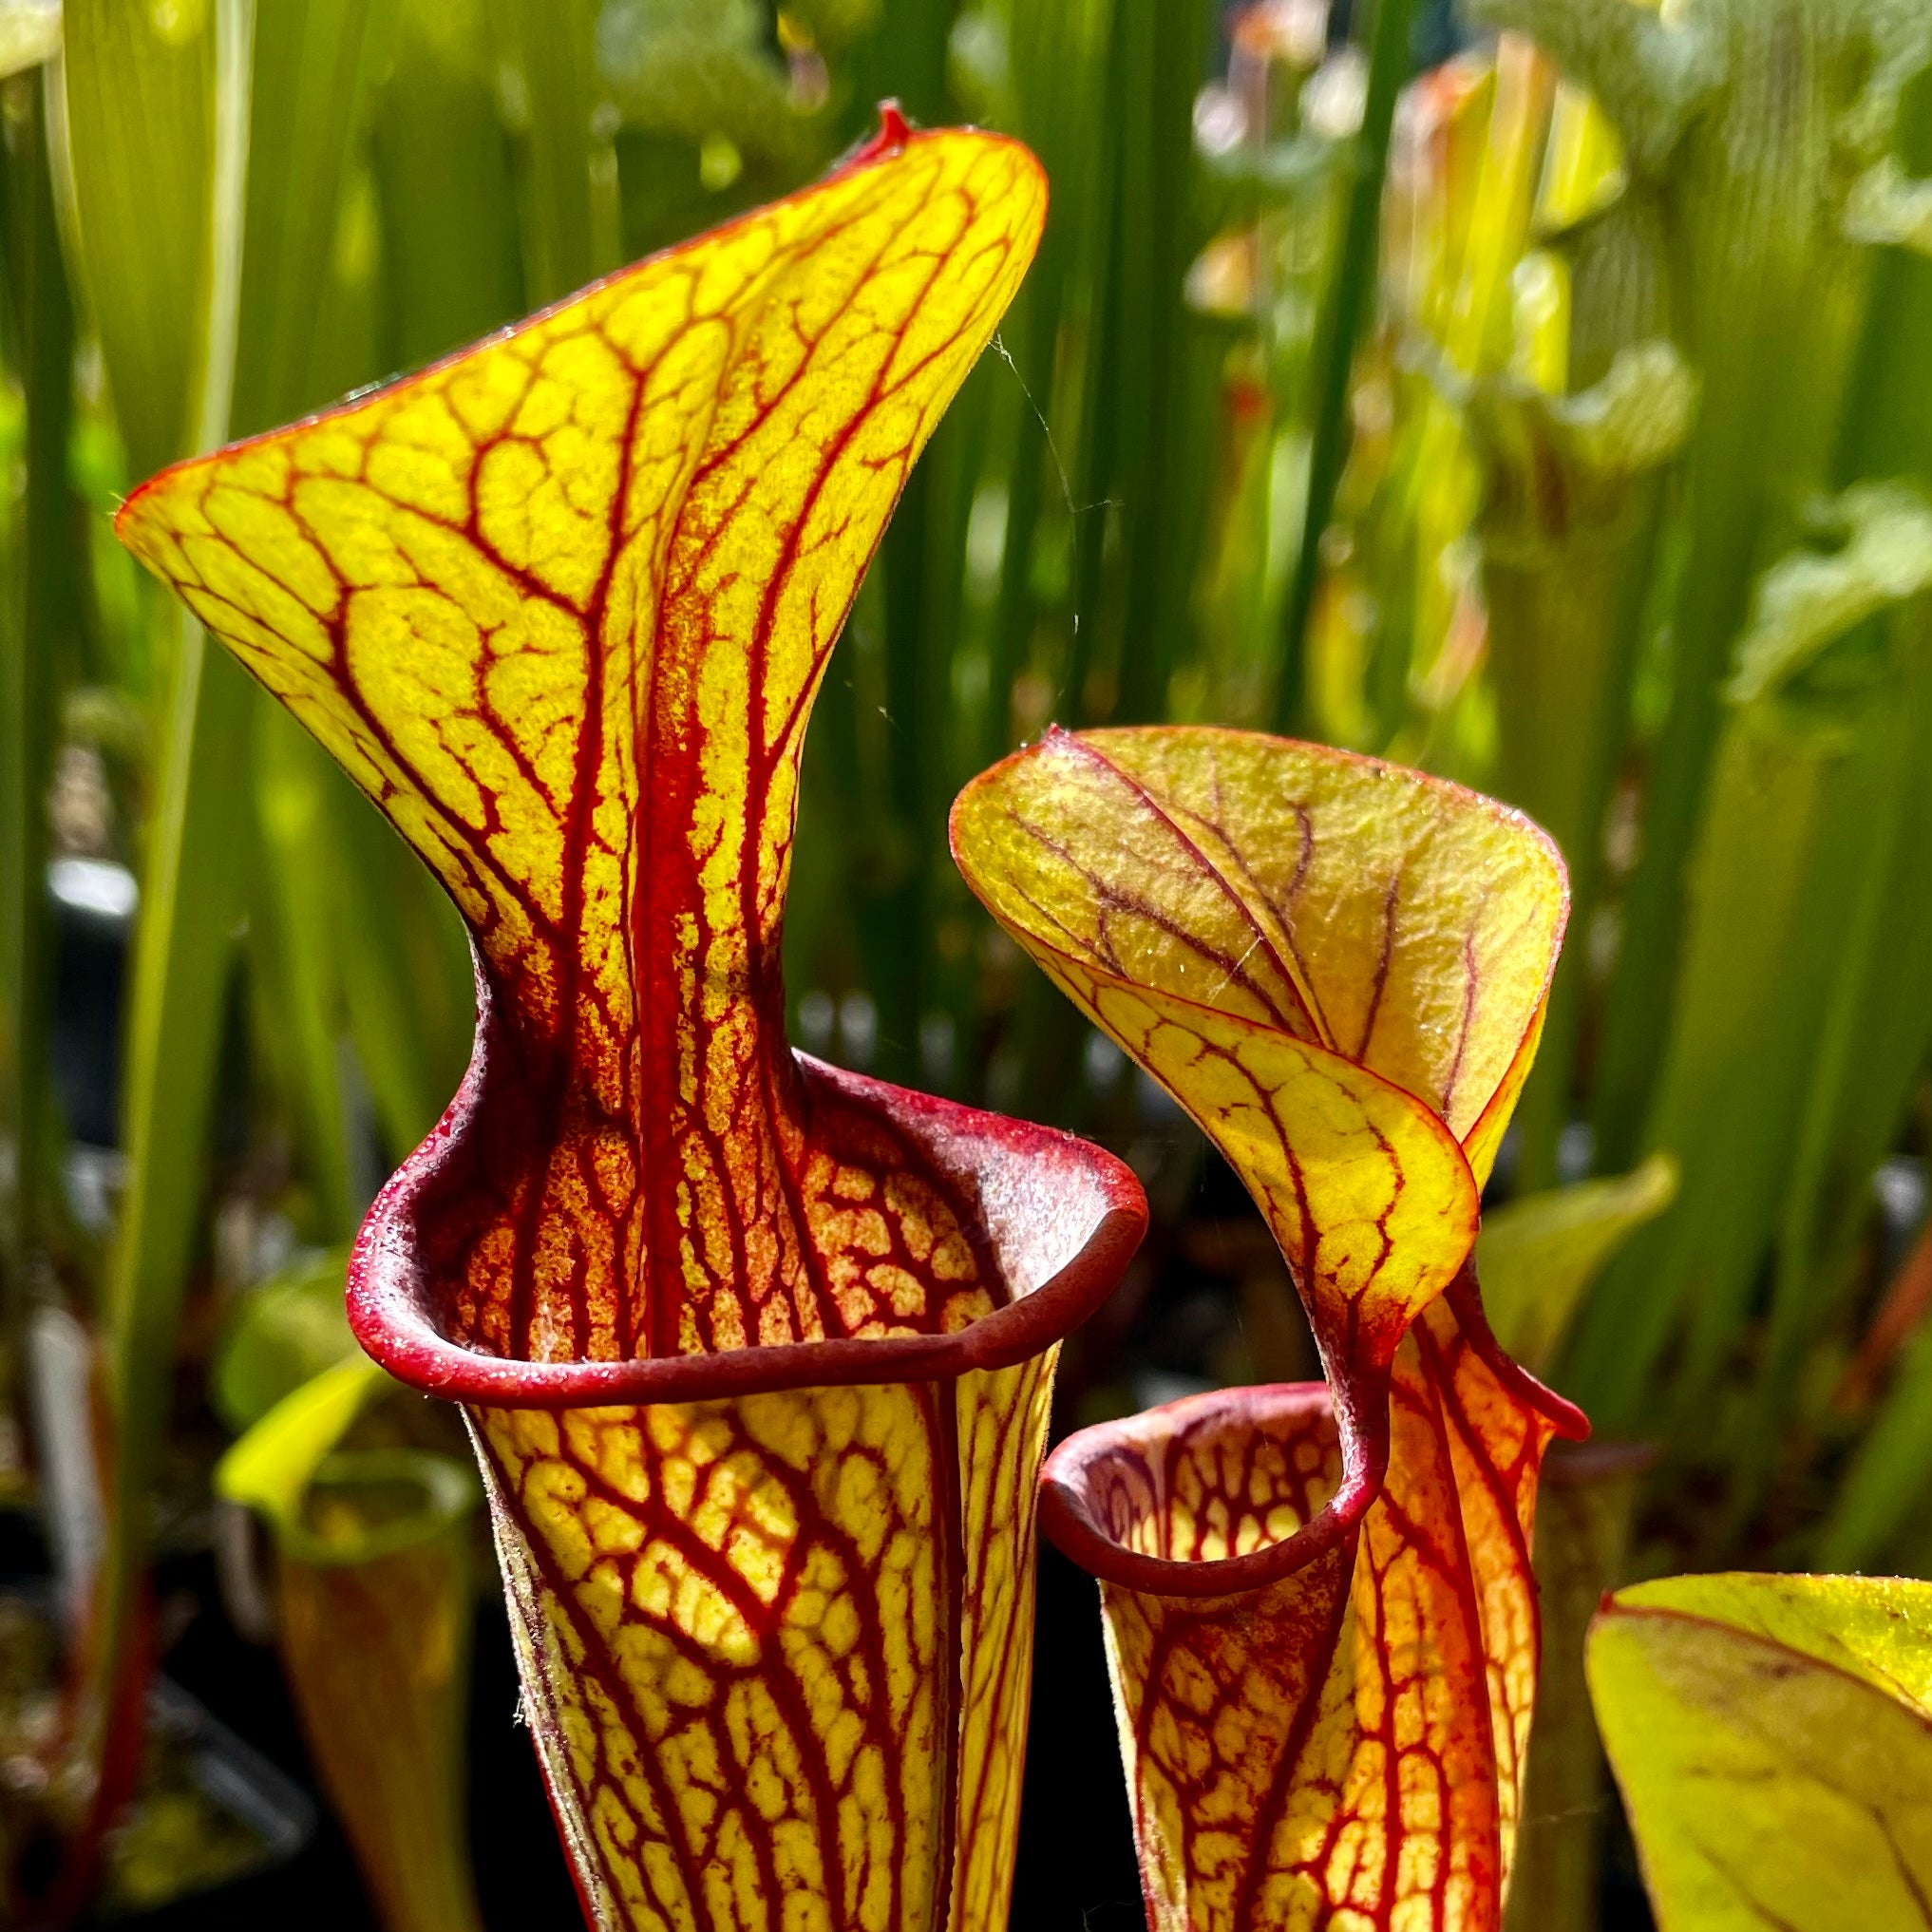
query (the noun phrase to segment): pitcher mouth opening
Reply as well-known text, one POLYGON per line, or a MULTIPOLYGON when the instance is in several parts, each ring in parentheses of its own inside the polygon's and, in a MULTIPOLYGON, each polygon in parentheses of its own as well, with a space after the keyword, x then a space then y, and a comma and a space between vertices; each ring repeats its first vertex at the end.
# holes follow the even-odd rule
POLYGON ((1345 1542, 1380 1491, 1389 1455, 1388 1427, 1342 1427, 1329 1385, 1316 1382, 1233 1388, 1188 1396, 1156 1411, 1083 1430, 1061 1444, 1048 1459, 1041 1477, 1041 1529, 1063 1554, 1104 1582, 1146 1595, 1192 1599, 1228 1597, 1281 1582, 1345 1542), (1316 1445, 1335 1463, 1334 1486, 1316 1508, 1300 1514, 1291 1530, 1261 1536, 1255 1546, 1230 1554, 1175 1556, 1144 1545, 1170 1542, 1163 1478, 1153 1469, 1160 1451, 1179 1434, 1196 1432, 1246 1446, 1284 1430, 1316 1445), (1117 1476, 1128 1468, 1148 1487, 1123 1507, 1117 1476))
MULTIPOLYGON (((1041 1477, 1040 1526, 1056 1549, 1104 1582, 1146 1595, 1192 1599, 1224 1598, 1279 1583, 1349 1540, 1382 1491, 1391 1455, 1391 1372, 1376 1367, 1328 1382, 1279 1384, 1209 1391, 1126 1419, 1093 1426, 1070 1436, 1049 1456, 1041 1477), (1287 1532, 1258 1539, 1256 1546, 1228 1555, 1177 1556, 1143 1545, 1165 1540, 1161 1451, 1191 1431, 1248 1448, 1270 1435, 1317 1444, 1335 1463, 1334 1487, 1287 1532)), ((1472 1264, 1468 1260, 1442 1297, 1474 1354, 1506 1389, 1544 1419, 1557 1438, 1576 1444, 1589 1437, 1589 1423, 1576 1407, 1540 1383, 1500 1349, 1484 1313, 1472 1264)))
POLYGON ((476 1066, 445 1118, 379 1194, 356 1239, 349 1268, 349 1318, 360 1345, 393 1376, 427 1394, 494 1408, 555 1409, 702 1401, 810 1387, 946 1380, 973 1371, 1008 1368, 1061 1341, 1112 1292, 1146 1230, 1147 1208, 1142 1187, 1123 1162, 1074 1136, 889 1085, 798 1054, 801 1070, 813 1084, 881 1114, 973 1201, 1009 1296, 1004 1304, 951 1332, 820 1339, 618 1359, 521 1359, 500 1354, 452 1333, 447 1287, 424 1255, 422 1212, 448 1184, 481 1105, 476 1066))

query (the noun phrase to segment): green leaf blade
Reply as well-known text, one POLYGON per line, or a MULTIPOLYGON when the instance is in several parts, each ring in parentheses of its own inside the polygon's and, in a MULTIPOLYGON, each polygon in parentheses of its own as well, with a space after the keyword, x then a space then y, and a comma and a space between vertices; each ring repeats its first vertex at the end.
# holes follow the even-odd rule
POLYGON ((1837 1932, 1840 1927, 1903 1928, 1925 1923, 1932 1893, 1932 1726, 1924 1697, 1932 1639, 1932 1586, 1885 1579, 1728 1576, 1674 1579, 1627 1590, 1607 1601, 1589 1637, 1588 1672, 1599 1722, 1631 1816, 1661 1932, 1837 1932))

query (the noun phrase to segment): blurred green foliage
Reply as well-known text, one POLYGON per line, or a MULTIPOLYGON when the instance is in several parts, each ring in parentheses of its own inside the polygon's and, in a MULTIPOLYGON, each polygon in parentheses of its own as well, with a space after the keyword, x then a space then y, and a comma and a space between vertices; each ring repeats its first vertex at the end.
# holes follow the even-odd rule
MULTIPOLYGON (((616 266, 804 181, 866 131, 889 94, 917 120, 989 122, 1034 146, 1052 181, 1051 224, 1023 293, 917 469, 832 664, 806 767, 786 959, 798 1043, 887 1075, 1139 1144, 1148 1103, 975 909, 944 853, 944 811, 962 781, 1046 726, 1170 718, 1294 729, 1490 787, 1548 825, 1571 862, 1576 915, 1503 1184, 1546 1204, 1491 1235, 1511 1315, 1609 1432, 1660 1442, 1635 1562, 1932 1565, 1932 1257, 1922 1244, 1932 990, 1932 14, 1886 0, 1485 0, 1466 51, 1412 73, 1437 16, 1383 0, 1344 28, 1319 0, 66 0, 63 34, 45 7, 0 7, 0 420, 1 1388, 28 1422, 34 1310, 66 1307, 99 1337, 109 1525, 80 1757, 95 1761, 123 1679, 167 1423, 199 1386, 206 1337, 296 1249, 331 1249, 456 1089, 468 1047, 471 970, 451 911, 328 759, 136 578, 104 527, 117 495, 159 464, 436 357, 616 266), (51 1071, 58 923, 49 862, 125 866, 140 887, 124 1008, 115 1212, 85 1189, 51 1071)), ((232 1345, 215 1387, 237 1423, 259 1406, 232 1345)), ((86 1779, 63 1824, 85 1836, 86 1779)))

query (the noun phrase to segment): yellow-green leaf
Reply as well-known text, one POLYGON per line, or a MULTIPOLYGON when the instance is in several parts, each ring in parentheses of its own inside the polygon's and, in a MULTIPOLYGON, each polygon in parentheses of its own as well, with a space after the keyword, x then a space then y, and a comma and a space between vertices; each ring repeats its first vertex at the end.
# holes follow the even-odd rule
POLYGON ((464 1828, 464 1758, 472 1597, 469 1516, 482 1495, 471 1472, 449 1457, 415 1451, 362 1450, 333 1454, 315 1474, 298 1525, 286 1525, 278 1539, 277 1592, 279 1650, 314 1764, 388 1932, 477 1932, 481 1924, 464 1828))
POLYGON ((328 1368, 282 1400, 230 1448, 216 1468, 215 1487, 224 1498, 259 1511, 279 1526, 294 1523, 310 1479, 388 1378, 382 1368, 359 1354, 328 1368))
POLYGON ((1487 1314, 1499 1344, 1532 1372, 1541 1373, 1555 1359, 1582 1297, 1630 1233, 1663 1211, 1676 1193, 1676 1165, 1669 1155, 1654 1154, 1630 1174, 1593 1180, 1515 1200, 1485 1218, 1476 1249, 1487 1314))
POLYGON ((300 1261, 253 1290, 230 1316, 217 1344, 209 1382, 209 1398, 223 1421, 239 1434, 315 1375, 357 1354, 343 1304, 348 1254, 340 1248, 321 1252, 300 1261))
POLYGON ((1599 1724, 1628 1809, 1661 1932, 1891 1932, 1932 1921, 1932 1584, 1889 1579, 1733 1575, 1672 1579, 1625 1589, 1607 1601, 1588 1638, 1588 1675, 1599 1724))

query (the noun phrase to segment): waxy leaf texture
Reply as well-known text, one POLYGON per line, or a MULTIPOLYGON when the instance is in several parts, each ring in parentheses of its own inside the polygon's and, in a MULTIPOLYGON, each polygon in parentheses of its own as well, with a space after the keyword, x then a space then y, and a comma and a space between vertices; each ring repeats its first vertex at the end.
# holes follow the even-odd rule
POLYGON ((1537 1667, 1536 1603, 1528 1552, 1539 1461, 1553 1433, 1583 1433, 1582 1418, 1512 1365, 1489 1337, 1471 1262, 1480 1189, 1530 1063, 1564 923, 1567 889, 1554 847, 1523 818, 1460 788, 1346 754, 1252 734, 1189 727, 1050 735, 973 783, 955 805, 952 840, 963 872, 993 912, 1089 1017, 1176 1095, 1241 1175, 1275 1230, 1309 1315, 1328 1384, 1219 1392, 1078 1433, 1048 1461, 1041 1519, 1059 1545, 1099 1577, 1149 1920, 1156 1932, 1259 1932, 1285 1927, 1484 1932, 1499 1923, 1537 1667))
POLYGON ((1932 1923, 1932 1583, 1896 1579, 1733 1574, 1672 1578, 1630 1587, 1608 1598, 1592 1626, 1585 1659, 1601 1733, 1624 1798, 1660 1932, 1904 1932, 1932 1923))
POLYGON ((351 1318, 362 1343, 399 1377, 468 1404, 518 1632, 527 1707, 589 1915, 601 1926, 935 1930, 1003 1923, 1029 1689, 1033 1504, 1056 1342, 1114 1283, 1146 1222, 1140 1189, 1121 1165, 1073 1140, 892 1089, 793 1056, 784 1039, 779 949, 804 730, 826 659, 911 465, 1011 299, 1040 236, 1046 184, 1023 147, 979 133, 912 134, 888 111, 880 137, 819 184, 614 277, 415 378, 145 484, 121 513, 123 539, 335 754, 446 885, 474 934, 480 1018, 470 1074, 446 1117, 375 1203, 351 1262, 351 1318))

